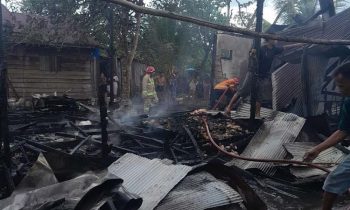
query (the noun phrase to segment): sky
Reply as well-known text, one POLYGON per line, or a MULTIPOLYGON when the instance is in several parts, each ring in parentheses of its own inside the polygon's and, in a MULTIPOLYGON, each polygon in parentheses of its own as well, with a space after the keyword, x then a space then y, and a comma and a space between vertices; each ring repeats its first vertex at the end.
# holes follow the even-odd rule
MULTIPOLYGON (((264 9, 264 14, 263 12, 264 18, 264 19, 271 23, 274 21, 277 16, 277 14, 274 8, 273 4, 273 0, 265 0, 264 9)), ((233 0, 231 4, 232 12, 233 10, 233 15, 237 14, 239 9, 237 4, 236 1, 233 0)), ((20 2, 22 0, 3 0, 4 4, 9 7, 12 4, 16 4, 16 2, 20 2)), ((251 11, 248 11, 252 13, 255 11, 256 5, 253 5, 249 8, 247 8, 251 11)), ((144 0, 146 6, 149 6, 149 3, 153 0, 144 0)), ((245 3, 249 1, 250 0, 240 0, 240 3, 245 3)), ((347 3, 350 7, 350 0, 348 0, 347 3)), ((226 11, 225 7, 222 11, 226 11)))
MULTIPOLYGON (((268 21, 269 22, 273 22, 275 19, 277 15, 277 14, 274 9, 272 2, 272 0, 267 0, 265 1, 264 10, 264 19, 268 21)), ((234 1, 232 1, 231 6, 233 13, 233 15, 237 14, 239 10, 238 7, 237 3, 234 1)), ((253 13, 254 13, 256 5, 253 5, 249 8, 248 9, 253 13)), ((152 0, 144 0, 144 1, 147 7, 152 0)), ((245 3, 249 1, 250 0, 240 0, 240 3, 245 3)), ((226 11, 225 7, 223 10, 224 11, 226 11)))

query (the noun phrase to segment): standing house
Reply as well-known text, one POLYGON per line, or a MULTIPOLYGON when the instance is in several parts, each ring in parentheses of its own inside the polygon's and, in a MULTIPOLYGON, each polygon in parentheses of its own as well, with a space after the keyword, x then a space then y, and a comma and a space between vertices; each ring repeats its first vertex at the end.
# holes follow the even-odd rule
MULTIPOLYGON (((303 47, 290 50, 284 54, 282 59, 287 62, 272 74, 273 92, 273 106, 275 110, 279 110, 291 103, 292 99, 296 101, 293 112, 302 116, 309 117, 321 115, 325 113, 336 118, 339 113, 343 99, 337 91, 331 76, 333 70, 342 63, 348 60, 350 53, 349 46, 304 45, 303 47)), ((346 40, 350 39, 350 8, 325 21, 321 20, 317 20, 307 25, 286 30, 281 32, 280 35, 291 36, 326 39, 341 39, 346 40)))
POLYGON ((216 40, 216 50, 214 54, 214 70, 213 68, 214 84, 228 78, 237 77, 244 79, 246 73, 248 68, 248 59, 249 51, 251 48, 253 40, 249 38, 243 37, 237 34, 218 32, 216 40))
POLYGON ((4 27, 6 35, 6 61, 8 70, 10 97, 18 97, 29 98, 34 94, 54 94, 61 95, 66 93, 70 96, 79 99, 88 99, 96 95, 97 68, 98 64, 97 58, 97 43, 93 40, 88 35, 69 23, 58 25, 54 25, 45 17, 12 12, 2 5, 3 19, 4 27))
MULTIPOLYGON (((350 51, 349 46, 332 46, 305 44, 304 46, 287 50, 280 56, 273 69, 272 78, 273 91, 272 96, 272 104, 274 110, 285 110, 288 106, 290 112, 306 117, 318 116, 325 113, 329 116, 336 118, 339 114, 343 99, 337 91, 331 76, 333 70, 342 63, 350 60, 350 51)), ((244 78, 247 67, 248 52, 252 43, 251 39, 240 37, 234 34, 229 34, 219 33, 217 39, 214 73, 215 81, 219 81, 226 77, 233 75, 240 75, 240 78, 244 78), (234 55, 237 51, 240 55, 234 55)), ((350 40, 350 8, 326 20, 322 19, 317 19, 303 26, 289 27, 286 29, 277 33, 284 36, 326 39, 335 39, 350 40)))

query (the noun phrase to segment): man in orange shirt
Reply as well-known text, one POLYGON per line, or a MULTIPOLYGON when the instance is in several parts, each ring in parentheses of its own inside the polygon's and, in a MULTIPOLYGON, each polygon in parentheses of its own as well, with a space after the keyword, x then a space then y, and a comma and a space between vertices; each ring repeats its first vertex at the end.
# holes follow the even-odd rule
POLYGON ((231 99, 236 91, 236 87, 237 87, 239 83, 239 79, 237 78, 233 78, 231 79, 225 80, 215 85, 214 89, 211 95, 210 106, 210 108, 213 108, 214 106, 218 101, 221 96, 225 93, 225 96, 230 99, 231 99))

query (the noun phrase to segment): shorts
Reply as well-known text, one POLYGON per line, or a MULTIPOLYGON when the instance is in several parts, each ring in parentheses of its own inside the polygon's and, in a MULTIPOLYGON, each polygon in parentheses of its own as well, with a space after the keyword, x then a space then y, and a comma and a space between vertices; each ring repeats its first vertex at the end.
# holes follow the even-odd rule
POLYGON ((251 72, 247 72, 247 73, 243 82, 238 91, 238 94, 242 97, 244 98, 250 95, 251 91, 251 86, 253 78, 253 73, 251 72))
POLYGON ((258 82, 257 83, 258 85, 257 90, 257 101, 261 103, 270 103, 272 100, 272 81, 270 77, 265 77, 267 78, 258 78, 258 82))
MULTIPOLYGON (((269 102, 272 100, 272 82, 270 77, 266 77, 264 78, 258 78, 257 81, 257 102, 262 102, 260 103, 269 102)), ((242 97, 244 98, 250 95, 251 91, 251 87, 253 78, 253 74, 252 72, 248 72, 242 85, 238 91, 238 94, 242 97)))
POLYGON ((333 171, 329 174, 325 181, 323 188, 323 190, 327 192, 332 193, 339 195, 341 195, 348 191, 350 187, 350 155, 348 155, 342 163, 338 165, 338 167, 333 171))

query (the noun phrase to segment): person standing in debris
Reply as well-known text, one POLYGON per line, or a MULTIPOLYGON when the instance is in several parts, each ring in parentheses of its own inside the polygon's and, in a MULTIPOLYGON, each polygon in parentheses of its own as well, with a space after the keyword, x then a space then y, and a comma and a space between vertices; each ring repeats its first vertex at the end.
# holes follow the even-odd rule
POLYGON ((147 68, 145 74, 142 81, 142 95, 144 102, 144 111, 145 113, 149 113, 151 107, 158 103, 158 99, 157 94, 155 90, 155 84, 154 80, 152 76, 154 74, 155 70, 155 68, 151 66, 150 66, 148 67, 147 68))
POLYGON ((156 91, 158 95, 158 97, 160 101, 160 103, 164 103, 165 101, 165 96, 166 84, 167 82, 165 76, 163 72, 162 72, 157 76, 156 83, 156 91))
POLYGON ((271 100, 272 96, 272 88, 271 73, 271 69, 275 56, 281 54, 285 49, 295 47, 301 46, 303 44, 296 44, 286 45, 282 47, 276 46, 276 41, 271 39, 265 39, 265 43, 260 50, 259 59, 256 58, 256 50, 252 49, 249 53, 249 57, 248 72, 242 86, 233 97, 228 105, 225 110, 225 114, 229 114, 233 106, 237 101, 241 97, 246 97, 250 94, 253 75, 253 73, 258 66, 259 66, 258 78, 257 83, 257 92, 256 113, 256 117, 260 117, 261 105, 263 101, 271 100))
POLYGON ((232 98, 236 90, 236 88, 239 83, 239 79, 237 78, 233 78, 231 79, 225 80, 215 85, 214 89, 211 95, 210 106, 210 108, 216 108, 215 105, 215 104, 219 104, 223 102, 224 101, 218 101, 224 98, 222 97, 232 98))
POLYGON ((176 102, 177 92, 177 77, 176 73, 173 68, 173 70, 170 76, 169 80, 170 96, 170 101, 172 102, 176 102))
MULTIPOLYGON (((321 152, 337 144, 348 136, 350 135, 350 69, 350 63, 345 63, 337 68, 333 76, 341 94, 348 98, 345 101, 340 115, 340 119, 337 132, 335 132, 327 139, 322 143, 318 145, 305 154, 304 161, 309 162, 313 161, 321 152)), ((325 192, 324 191, 323 204, 323 210, 331 210, 334 203, 338 195, 341 195, 348 191, 350 187, 350 154, 345 159, 334 171, 330 173, 325 181, 323 188, 325 192)))
POLYGON ((203 94, 204 100, 205 100, 209 101, 211 88, 210 77, 208 76, 206 76, 203 81, 203 94))
POLYGON ((191 99, 195 99, 196 97, 196 89, 198 82, 196 77, 193 77, 189 84, 189 95, 191 99))

